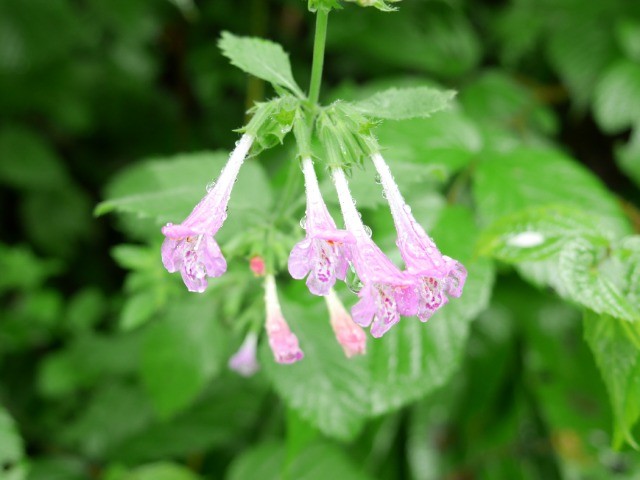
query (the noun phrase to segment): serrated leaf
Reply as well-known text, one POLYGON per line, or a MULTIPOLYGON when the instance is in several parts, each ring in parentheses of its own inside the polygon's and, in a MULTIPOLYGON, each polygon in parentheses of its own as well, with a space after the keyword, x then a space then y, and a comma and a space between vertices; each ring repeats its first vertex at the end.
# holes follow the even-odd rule
POLYGON ((400 88, 392 88, 379 92, 368 98, 354 103, 355 108, 364 114, 372 117, 395 120, 401 120, 420 117, 427 117, 450 106, 452 100, 457 92, 450 90, 443 90, 427 87, 400 88))
POLYGON ((251 37, 240 37, 224 31, 218 44, 224 55, 229 58, 232 64, 246 72, 278 86, 286 88, 299 97, 305 97, 294 80, 288 55, 279 44, 263 39, 251 37))
POLYGON ((503 216, 517 212, 526 208, 556 205, 565 205, 587 212, 601 225, 601 231, 611 237, 622 236, 630 233, 630 226, 616 199, 591 172, 564 154, 550 150, 520 148, 508 153, 493 153, 484 157, 475 170, 473 191, 481 222, 487 225, 495 222, 503 216))
POLYGON ((146 390, 158 415, 162 418, 169 418, 192 403, 205 386, 220 370, 224 353, 224 332, 219 325, 215 313, 215 304, 205 298, 195 298, 190 296, 188 300, 172 304, 162 319, 155 322, 145 333, 141 354, 140 374, 146 390))
POLYGON ((580 210, 569 207, 557 206, 544 207, 527 209, 518 213, 504 217, 485 231, 478 245, 478 249, 482 254, 491 255, 501 260, 514 263, 518 262, 540 260, 559 252, 565 243, 573 238, 587 236, 596 238, 600 237, 597 222, 593 221, 592 217, 580 210))
POLYGON ((609 68, 603 75, 596 88, 593 106, 594 115, 599 125, 608 133, 617 133, 638 123, 638 113, 640 109, 640 64, 627 60, 621 60, 609 68))
POLYGON ((636 322, 632 323, 606 315, 599 315, 590 311, 586 311, 584 319, 585 338, 592 350, 608 391, 614 414, 614 446, 619 449, 625 441, 638 448, 633 437, 632 429, 640 417, 640 358, 640 343, 633 341, 631 335, 640 340, 640 323, 636 322))
MULTIPOLYGON (((95 210, 96 215, 102 215, 113 211, 134 214, 140 217, 151 218, 160 223, 182 221, 206 193, 206 185, 217 177, 217 173, 224 167, 228 157, 226 152, 202 152, 179 155, 170 158, 145 161, 119 173, 107 188, 106 200, 100 203, 95 210)), ((247 161, 240 171, 237 182, 234 187, 229 206, 230 216, 238 210, 267 212, 271 204, 272 198, 269 184, 263 169, 255 162, 247 161)))
POLYGON ((606 252, 603 247, 583 238, 577 238, 568 243, 560 253, 559 262, 559 272, 568 294, 575 301, 600 314, 605 314, 629 321, 640 321, 640 309, 629 301, 616 284, 606 276, 603 265, 606 252))

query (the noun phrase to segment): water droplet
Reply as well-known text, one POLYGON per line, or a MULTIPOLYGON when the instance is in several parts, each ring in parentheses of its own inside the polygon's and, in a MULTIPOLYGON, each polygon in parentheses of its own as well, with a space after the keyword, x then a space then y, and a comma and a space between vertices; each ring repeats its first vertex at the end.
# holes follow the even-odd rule
POLYGON ((212 181, 206 185, 206 190, 207 192, 211 192, 211 191, 215 186, 215 181, 212 181))
POLYGON ((346 280, 346 284, 350 291, 351 291, 355 294, 359 293, 363 287, 363 285, 354 269, 352 265, 347 273, 346 280))
POLYGON ((405 204, 404 207, 405 212, 407 213, 411 213, 412 209, 411 208, 408 204, 405 204))
POLYGON ((235 144, 236 148, 240 143, 240 141, 238 140, 236 140, 235 144))
POLYGON ((376 174, 375 179, 375 183, 380 184, 382 184, 382 180, 380 175, 378 174, 376 174))
POLYGON ((386 199, 387 199, 387 195, 385 190, 383 190, 382 195, 383 198, 386 199))
POLYGON ((301 228, 306 230, 307 223, 307 219, 306 215, 301 218, 299 223, 301 228))
POLYGON ((372 237, 372 231, 370 227, 366 225, 363 225, 364 230, 368 237, 372 237))

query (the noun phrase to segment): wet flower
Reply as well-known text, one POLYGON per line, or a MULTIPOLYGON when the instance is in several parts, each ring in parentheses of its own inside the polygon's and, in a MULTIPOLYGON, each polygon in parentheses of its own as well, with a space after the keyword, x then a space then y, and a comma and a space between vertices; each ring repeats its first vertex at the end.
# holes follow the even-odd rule
POLYGON ((255 138, 248 134, 244 134, 233 152, 215 184, 182 223, 176 225, 169 223, 161 229, 166 238, 162 246, 162 258, 165 268, 171 273, 180 271, 185 284, 190 291, 203 292, 207 286, 207 277, 218 277, 226 271, 226 262, 214 237, 226 219, 226 210, 233 186, 241 166, 255 138))
POLYGON ((261 277, 265 275, 266 271, 265 261, 262 257, 258 256, 254 256, 250 259, 249 264, 250 268, 256 277, 261 277))
POLYGON ((347 250, 346 245, 354 241, 352 236, 344 230, 338 230, 334 221, 328 211, 321 194, 311 158, 304 158, 302 163, 307 199, 306 215, 304 220, 304 227, 307 233, 305 239, 295 245, 290 255, 288 265, 291 276, 296 279, 301 279, 307 276, 307 285, 311 293, 323 296, 327 294, 338 278, 344 281, 348 266, 347 250))
POLYGON ((350 358, 355 355, 364 354, 366 351, 366 335, 363 329, 355 323, 332 288, 325 298, 330 315, 330 321, 337 340, 342 347, 346 356, 350 358))
POLYGON ((291 331, 282 313, 277 294, 274 275, 267 275, 265 279, 266 329, 270 346, 275 358, 276 362, 286 364, 293 363, 303 358, 304 354, 300 349, 297 337, 291 331))
POLYGON ((399 321, 401 316, 412 316, 418 313, 418 299, 414 277, 401 271, 393 264, 370 238, 351 197, 345 175, 342 169, 333 169, 332 175, 347 230, 353 235, 355 242, 350 246, 352 264, 363 286, 358 295, 360 300, 352 309, 353 318, 356 323, 364 327, 371 325, 371 334, 375 337, 380 337, 399 321))
POLYGON ((457 297, 461 295, 467 274, 466 270, 463 265, 448 256, 442 255, 433 241, 416 221, 411 213, 411 209, 404 200, 395 182, 387 164, 379 153, 375 153, 371 157, 380 178, 394 221, 398 235, 397 244, 406 266, 406 271, 418 279, 418 288, 420 299, 417 316, 424 322, 439 308, 448 302, 447 295, 457 297))
POLYGON ((260 367, 257 360, 257 345, 258 337, 255 332, 249 332, 239 349, 229 360, 228 365, 230 369, 235 371, 241 375, 247 377, 251 376, 257 372, 260 367))

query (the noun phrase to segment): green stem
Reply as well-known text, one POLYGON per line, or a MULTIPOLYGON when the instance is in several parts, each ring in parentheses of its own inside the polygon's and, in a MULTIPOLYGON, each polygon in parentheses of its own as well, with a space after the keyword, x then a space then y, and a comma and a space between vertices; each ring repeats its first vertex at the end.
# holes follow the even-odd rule
POLYGON ((313 106, 318 102, 322 78, 327 28, 329 10, 319 9, 316 14, 316 24, 314 44, 311 78, 309 92, 309 101, 313 106))

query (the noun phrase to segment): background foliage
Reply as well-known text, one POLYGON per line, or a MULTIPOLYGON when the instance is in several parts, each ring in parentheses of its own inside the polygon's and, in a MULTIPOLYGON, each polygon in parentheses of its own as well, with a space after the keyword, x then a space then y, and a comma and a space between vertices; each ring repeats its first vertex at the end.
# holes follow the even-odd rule
MULTIPOLYGON (((444 252, 468 265, 469 277, 463 298, 453 301, 425 325, 408 318, 381 340, 369 341, 367 356, 347 361, 333 339, 321 302, 283 274, 279 279, 284 310, 305 351, 305 360, 292 366, 276 365, 263 341, 260 374, 247 380, 226 371, 226 361, 241 342, 244 327, 262 319, 261 287, 247 267, 248 245, 285 205, 290 218, 280 226, 282 257, 301 235, 302 195, 289 206, 279 202, 294 151, 288 143, 249 162, 242 170, 220 240, 232 267, 205 295, 193 295, 160 265, 160 224, 184 218, 223 164, 251 103, 271 96, 270 87, 230 66, 216 45, 222 31, 271 38, 290 52, 293 77, 306 86, 311 54, 312 18, 301 0, 169 1, 163 0, 3 0, 0 4, 0 306, 0 479, 167 480, 277 478, 402 479, 632 479, 640 474, 636 442, 640 412, 640 123, 640 4, 626 0, 407 0, 391 15, 349 4, 330 18, 323 99, 360 99, 389 86, 439 85, 459 91, 454 108, 427 118, 383 122, 376 131, 391 167, 414 212, 444 252)), ((393 251, 394 228, 370 167, 354 173, 353 192, 377 243, 393 251)), ((336 203, 331 186, 325 181, 327 200, 336 203)), ((345 288, 340 294, 350 306, 354 299, 345 288)))

